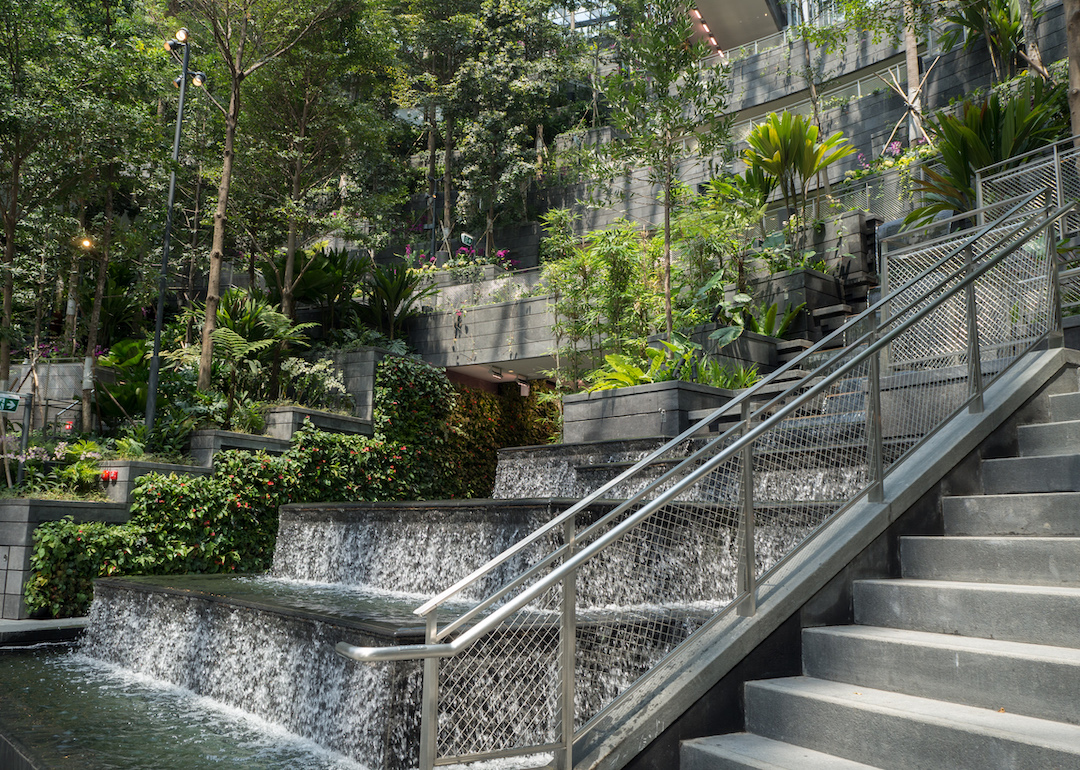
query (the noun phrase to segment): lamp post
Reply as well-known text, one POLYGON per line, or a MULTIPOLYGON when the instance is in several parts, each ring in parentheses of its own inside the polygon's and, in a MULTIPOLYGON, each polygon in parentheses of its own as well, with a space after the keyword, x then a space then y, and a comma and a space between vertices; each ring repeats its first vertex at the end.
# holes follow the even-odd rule
MULTIPOLYGON (((178 108, 172 155, 173 166, 171 170, 163 242, 161 268, 159 276, 154 340, 150 366, 145 420, 147 441, 152 434, 155 417, 160 365, 160 348, 163 323, 165 294, 167 289, 167 276, 176 182, 176 165, 178 161, 186 93, 189 76, 190 50, 188 30, 182 27, 173 39, 166 41, 165 48, 175 57, 182 47, 182 74, 175 82, 179 89, 178 108)), ((202 86, 206 80, 202 72, 192 74, 192 81, 197 86, 202 86)))

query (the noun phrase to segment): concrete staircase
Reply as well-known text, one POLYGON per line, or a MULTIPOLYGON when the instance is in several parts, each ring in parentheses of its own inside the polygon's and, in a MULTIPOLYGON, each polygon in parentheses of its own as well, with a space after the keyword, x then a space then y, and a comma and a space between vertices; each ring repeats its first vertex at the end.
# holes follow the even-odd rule
POLYGON ((854 581, 854 626, 803 629, 802 677, 749 682, 744 691, 746 732, 684 741, 681 748, 681 770, 719 770, 729 768, 846 769, 850 768, 1019 769, 1080 768, 1080 394, 1051 395, 1051 422, 1019 428, 1020 457, 982 461, 984 495, 943 499, 944 536, 901 538, 901 579, 854 581))

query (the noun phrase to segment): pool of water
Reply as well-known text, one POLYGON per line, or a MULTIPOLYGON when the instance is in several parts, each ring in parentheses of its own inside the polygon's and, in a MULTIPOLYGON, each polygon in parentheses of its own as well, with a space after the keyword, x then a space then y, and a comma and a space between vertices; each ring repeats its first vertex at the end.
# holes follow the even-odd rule
POLYGON ((364 765, 283 730, 267 722, 186 690, 92 659, 67 646, 50 645, 27 648, 0 648, 0 733, 13 737, 45 767, 55 770, 198 770, 202 768, 225 768, 241 770, 366 770, 364 765))

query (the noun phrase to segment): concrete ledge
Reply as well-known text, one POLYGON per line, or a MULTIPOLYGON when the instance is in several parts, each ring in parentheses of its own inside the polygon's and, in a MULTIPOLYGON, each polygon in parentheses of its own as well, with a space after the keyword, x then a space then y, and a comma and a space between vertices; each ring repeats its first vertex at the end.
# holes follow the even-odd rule
POLYGON ((281 454, 288 450, 290 442, 285 439, 221 430, 199 430, 191 433, 189 454, 196 465, 211 468, 213 464, 213 456, 220 451, 232 449, 252 452, 263 451, 275 454, 281 454))
POLYGON ((136 460, 109 460, 100 462, 102 473, 114 471, 118 474, 115 480, 102 481, 103 487, 110 502, 120 503, 130 506, 132 490, 136 479, 152 472, 170 475, 185 475, 198 476, 210 474, 209 468, 199 466, 152 462, 136 460))
POLYGON ((736 391, 680 381, 670 381, 564 396, 563 401, 563 439, 568 443, 633 439, 647 437, 675 437, 688 429, 690 412, 719 408, 736 396, 736 391))
POLYGON ((42 500, 24 498, 0 501, 0 595, 2 599, 0 618, 23 619, 28 617, 25 601, 25 585, 31 574, 30 559, 33 546, 33 533, 38 524, 49 521, 57 521, 69 515, 77 522, 92 522, 123 523, 129 519, 128 506, 118 503, 42 500))
POLYGON ((266 436, 287 440, 308 420, 318 429, 326 432, 371 435, 373 431, 371 420, 298 406, 287 405, 271 407, 266 414, 266 436))

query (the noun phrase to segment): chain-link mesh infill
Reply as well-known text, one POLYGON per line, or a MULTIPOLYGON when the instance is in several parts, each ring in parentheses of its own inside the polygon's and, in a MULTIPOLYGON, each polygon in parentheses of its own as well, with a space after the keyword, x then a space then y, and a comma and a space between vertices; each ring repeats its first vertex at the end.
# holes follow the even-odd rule
MULTIPOLYGON (((1032 205, 1060 206, 1069 202, 1080 200, 1080 150, 1074 147, 1072 139, 1050 147, 1038 154, 1025 157, 1022 164, 1013 168, 997 166, 979 173, 977 182, 983 206, 1009 200, 1037 189, 1046 188, 1050 194, 1049 200, 1035 200, 1032 205)), ((1062 266, 1060 292, 1062 309, 1069 314, 1080 312, 1080 258, 1074 245, 1080 233, 1080 211, 1073 209, 1060 219, 1056 232, 1057 240, 1069 246, 1061 255, 1062 266)))

